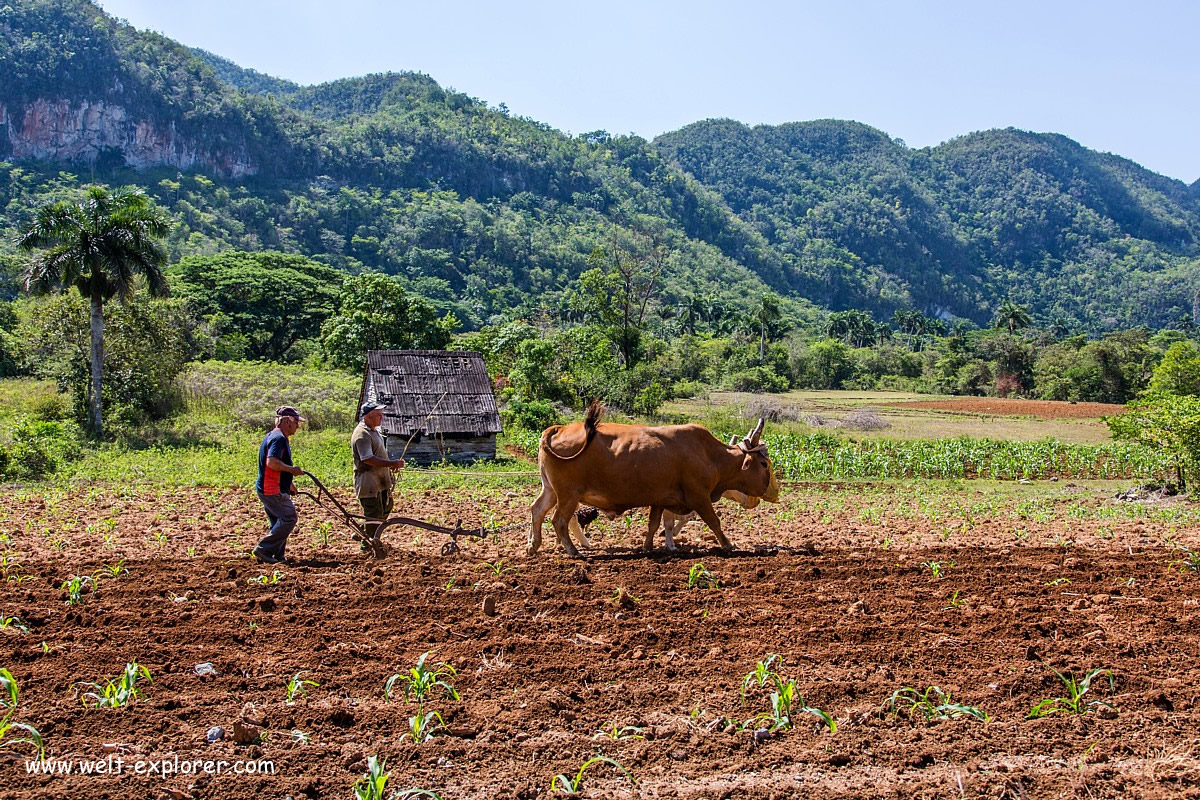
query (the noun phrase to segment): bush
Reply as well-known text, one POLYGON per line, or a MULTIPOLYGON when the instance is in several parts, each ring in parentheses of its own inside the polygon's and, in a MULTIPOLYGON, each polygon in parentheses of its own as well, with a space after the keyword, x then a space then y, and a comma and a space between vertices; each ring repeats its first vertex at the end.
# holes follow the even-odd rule
POLYGON ((78 458, 81 453, 81 438, 78 426, 70 422, 44 422, 24 420, 9 431, 6 437, 7 443, 0 448, 0 477, 10 480, 38 480, 55 472, 61 464, 78 458))
POLYGON ((787 378, 779 375, 770 367, 754 367, 731 374, 728 378, 729 387, 735 391, 754 392, 783 392, 788 390, 789 382, 787 378))
POLYGON ((536 400, 527 401, 514 398, 500 413, 506 427, 515 427, 531 431, 540 431, 552 425, 561 424, 562 418, 552 404, 548 401, 536 400))
POLYGON ((673 395, 677 398, 690 398, 705 394, 709 388, 705 384, 699 381, 691 380, 682 380, 675 383, 672 389, 673 395))

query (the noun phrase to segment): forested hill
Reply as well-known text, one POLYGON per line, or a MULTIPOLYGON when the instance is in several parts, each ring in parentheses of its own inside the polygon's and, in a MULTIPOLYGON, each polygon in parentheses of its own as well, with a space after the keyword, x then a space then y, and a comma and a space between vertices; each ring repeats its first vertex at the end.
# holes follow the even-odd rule
POLYGON ((474 326, 507 314, 571 315, 564 298, 596 248, 619 248, 635 257, 659 246, 669 251, 664 307, 691 295, 710 295, 726 306, 746 305, 768 287, 792 299, 791 312, 804 317, 812 307, 863 308, 882 318, 903 307, 986 322, 1003 299, 1025 302, 1043 319, 1059 316, 1093 330, 1134 323, 1166 324, 1191 311, 1200 236, 1200 188, 1162 178, 1119 158, 1093 153, 1062 137, 999 130, 965 137, 933 149, 916 150, 858 123, 825 121, 753 129, 730 121, 704 121, 652 141, 600 131, 573 137, 442 86, 419 73, 379 74, 305 87, 240 67, 226 59, 123 24, 85 0, 26 0, 0 7, 0 256, 12 269, 11 240, 39 203, 68 194, 89 181, 141 184, 177 219, 168 247, 173 258, 230 248, 300 252, 345 270, 377 269, 406 278, 410 286, 474 326))
POLYGON ((858 123, 828 120, 752 128, 730 120, 708 120, 656 138, 655 145, 683 169, 722 195, 732 209, 805 270, 828 278, 820 302, 833 308, 906 306, 979 318, 1002 296, 1031 305, 1043 316, 1080 320, 1093 328, 1144 321, 1168 321, 1190 312, 1200 269, 1200 195, 1196 187, 1152 173, 1127 159, 1088 150, 1065 136, 1004 129, 971 134, 932 148, 913 149, 879 131, 858 123))

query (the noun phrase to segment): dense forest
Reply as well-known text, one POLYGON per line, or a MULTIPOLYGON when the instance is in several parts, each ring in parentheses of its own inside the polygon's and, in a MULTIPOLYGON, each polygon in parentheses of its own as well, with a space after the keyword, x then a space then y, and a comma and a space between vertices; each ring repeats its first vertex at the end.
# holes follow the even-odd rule
POLYGON ((696 294, 748 310, 765 289, 781 295, 785 314, 797 322, 815 320, 819 309, 861 309, 881 322, 900 309, 985 325, 1005 299, 1028 306, 1037 321, 1094 333, 1141 324, 1162 328, 1192 314, 1200 268, 1200 187, 1158 176, 1118 156, 1091 152, 1065 137, 1008 130, 971 134, 934 148, 914 149, 858 122, 822 121, 750 128, 732 121, 706 120, 652 141, 598 131, 572 138, 411 73, 372 75, 305 87, 240 68, 232 62, 114 20, 86 0, 31 0, 0 8, 0 95, 10 131, 22 131, 32 102, 107 103, 195 145, 199 167, 130 167, 119 147, 100 147, 75 162, 14 157, 13 133, 0 141, 0 218, 5 250, 39 204, 66 196, 91 181, 144 186, 176 222, 169 244, 171 260, 229 250, 300 253, 351 274, 374 269, 397 277, 471 329, 513 318, 569 319, 568 296, 595 250, 617 244, 631 251, 667 250, 661 301, 674 306, 696 294), (230 164, 246 168, 231 178, 230 164))

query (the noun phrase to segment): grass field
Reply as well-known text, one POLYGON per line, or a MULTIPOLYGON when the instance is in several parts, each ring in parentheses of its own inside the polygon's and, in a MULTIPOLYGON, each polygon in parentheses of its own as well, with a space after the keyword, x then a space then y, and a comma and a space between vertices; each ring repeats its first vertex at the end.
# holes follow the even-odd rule
POLYGON ((945 396, 875 391, 794 391, 783 394, 767 396, 728 392, 716 392, 704 398, 674 401, 666 406, 665 412, 683 417, 704 419, 719 415, 724 408, 755 409, 765 404, 776 407, 800 421, 815 416, 832 423, 841 422, 852 412, 870 409, 889 425, 881 430, 853 431, 855 438, 914 439, 969 437, 1019 441, 1035 441, 1048 438, 1074 444, 1099 444, 1111 441, 1108 429, 1098 417, 1089 419, 1043 419, 1033 416, 1014 416, 962 411, 893 407, 898 403, 933 400, 949 401, 963 399, 945 396))

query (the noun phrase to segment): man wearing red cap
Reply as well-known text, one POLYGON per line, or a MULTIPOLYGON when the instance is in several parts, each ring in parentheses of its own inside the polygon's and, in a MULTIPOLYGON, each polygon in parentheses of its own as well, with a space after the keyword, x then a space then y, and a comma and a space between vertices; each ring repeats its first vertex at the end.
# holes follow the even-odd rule
POLYGON ((271 524, 268 534, 258 543, 253 552, 254 558, 263 563, 286 563, 285 550, 287 539, 297 524, 297 513, 290 494, 295 491, 292 477, 303 474, 303 470, 293 466, 289 438, 298 430, 299 424, 305 420, 293 406, 281 406, 276 411, 275 427, 264 439, 260 447, 258 462, 259 469, 256 490, 271 524))

